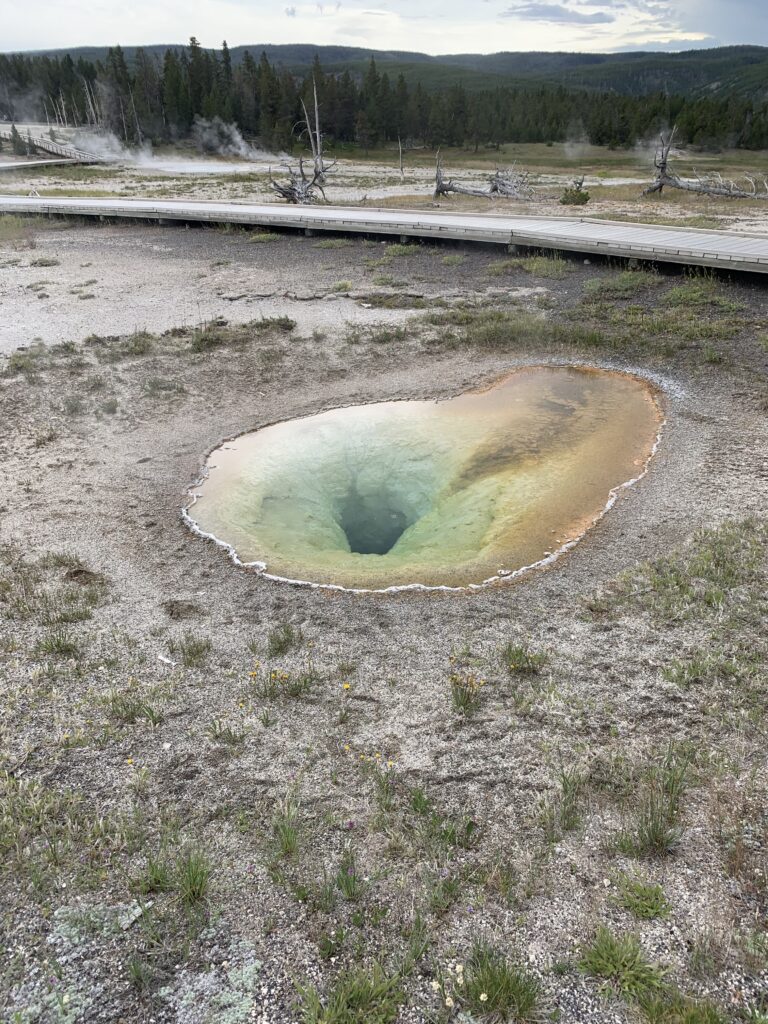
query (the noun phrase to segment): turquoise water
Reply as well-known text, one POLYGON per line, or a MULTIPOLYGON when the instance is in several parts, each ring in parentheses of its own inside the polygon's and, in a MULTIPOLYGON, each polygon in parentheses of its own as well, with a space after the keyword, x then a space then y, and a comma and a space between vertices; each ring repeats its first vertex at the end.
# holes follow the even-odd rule
POLYGON ((231 548, 239 560, 286 579, 353 588, 377 589, 414 584, 455 587, 478 584, 540 562, 581 536, 604 511, 619 486, 641 475, 653 450, 662 416, 648 383, 623 373, 570 367, 532 367, 517 371, 487 388, 442 401, 402 401, 348 407, 269 426, 226 443, 212 453, 189 516, 199 530, 231 548))

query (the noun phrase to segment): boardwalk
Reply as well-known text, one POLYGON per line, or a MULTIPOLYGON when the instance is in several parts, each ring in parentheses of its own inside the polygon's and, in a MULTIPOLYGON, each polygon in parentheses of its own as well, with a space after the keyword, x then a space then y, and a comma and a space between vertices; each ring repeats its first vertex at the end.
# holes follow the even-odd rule
MULTIPOLYGON (((103 163, 101 158, 71 145, 58 143, 48 138, 21 132, 20 136, 23 143, 31 143, 33 149, 41 152, 45 152, 73 163, 86 164, 103 163)), ((11 131, 0 127, 0 139, 5 141, 12 142, 13 136, 11 131)))
POLYGON ((286 205, 149 200, 20 197, 0 196, 0 212, 166 221, 218 223, 315 231, 348 232, 428 239, 449 239, 534 247, 544 249, 764 273, 768 273, 768 236, 568 218, 445 213, 441 212, 321 206, 298 207, 286 205))

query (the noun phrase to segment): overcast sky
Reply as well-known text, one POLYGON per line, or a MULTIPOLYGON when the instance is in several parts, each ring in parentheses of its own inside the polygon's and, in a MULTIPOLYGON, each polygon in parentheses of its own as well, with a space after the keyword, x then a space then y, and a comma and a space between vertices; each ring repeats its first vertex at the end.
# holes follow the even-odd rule
POLYGON ((678 49, 736 43, 768 44, 768 0, 385 0, 308 3, 297 0, 134 0, 124 5, 110 0, 0 0, 0 51, 112 44, 184 43, 193 33, 206 47, 218 47, 224 37, 230 45, 269 43, 343 44, 374 49, 395 49, 439 53, 545 50, 607 51, 633 49, 678 49))

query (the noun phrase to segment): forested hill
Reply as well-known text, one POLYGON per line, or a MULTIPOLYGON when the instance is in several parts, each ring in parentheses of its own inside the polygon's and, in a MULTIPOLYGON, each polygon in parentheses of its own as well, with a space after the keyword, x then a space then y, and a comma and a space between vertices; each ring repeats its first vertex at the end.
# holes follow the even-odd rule
POLYGON ((0 56, 0 119, 48 121, 52 125, 82 125, 111 132, 130 145, 195 137, 203 144, 213 136, 200 123, 217 121, 214 144, 223 124, 235 124, 246 137, 272 150, 289 150, 303 134, 304 101, 311 111, 316 86, 324 135, 330 143, 367 148, 398 141, 429 146, 497 146, 505 142, 551 142, 583 138, 596 145, 631 146, 676 123, 680 142, 702 147, 725 146, 768 150, 768 49, 745 47, 667 55, 493 54, 434 58, 422 54, 378 53, 339 47, 297 46, 206 50, 193 38, 187 46, 96 50, 0 56), (688 86, 680 85, 685 70, 688 86))
MULTIPOLYGON (((264 52, 271 63, 299 75, 307 73, 317 55, 327 72, 362 74, 371 58, 392 77, 402 73, 409 85, 419 81, 426 90, 439 89, 458 79, 469 90, 521 82, 566 85, 637 96, 658 92, 695 97, 738 95, 756 99, 768 99, 768 47, 742 45, 672 53, 636 52, 605 54, 557 52, 502 52, 491 54, 462 54, 437 56, 405 51, 382 51, 341 46, 316 46, 308 44, 273 45, 257 44, 230 48, 233 65, 238 66, 246 52, 257 56, 264 52)), ((85 47, 67 50, 36 51, 25 55, 61 58, 68 53, 74 61, 105 62, 109 47, 85 47)), ((144 47, 143 52, 162 58, 167 49, 181 47, 161 44, 144 47)), ((129 66, 135 61, 137 47, 122 48, 129 66)))

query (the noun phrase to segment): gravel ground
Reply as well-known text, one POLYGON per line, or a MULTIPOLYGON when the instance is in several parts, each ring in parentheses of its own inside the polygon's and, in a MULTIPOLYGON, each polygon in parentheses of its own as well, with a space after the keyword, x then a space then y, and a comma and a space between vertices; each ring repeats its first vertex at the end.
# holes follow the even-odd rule
MULTIPOLYGON (((0 335, 5 352, 42 340, 77 343, 0 362, 0 537, 0 676, 3 688, 3 886, 4 1020, 204 1023, 335 1019, 301 1015, 296 985, 328 991, 345 967, 397 969, 421 920, 426 928, 425 950, 403 977, 398 1023, 449 1020, 472 1009, 448 971, 480 938, 490 941, 541 985, 536 1016, 572 1024, 628 1024, 645 1016, 579 963, 599 924, 639 936, 643 952, 687 998, 711 998, 723 1021, 743 1019, 766 992, 766 862, 765 517, 768 501, 766 349, 757 341, 768 307, 760 284, 711 282, 713 301, 694 321, 742 312, 711 353, 700 339, 674 347, 589 350, 553 342, 490 350, 451 340, 451 330, 424 326, 424 309, 371 309, 370 294, 402 295, 441 313, 463 300, 572 323, 589 283, 615 280, 615 268, 570 263, 557 281, 520 266, 501 279, 489 271, 499 254, 474 247, 458 268, 442 261, 455 250, 424 246, 371 268, 389 249, 362 241, 325 251, 301 236, 254 245, 238 234, 129 227, 37 231, 36 249, 1 249, 0 335), (293 588, 233 568, 221 551, 186 530, 179 513, 206 452, 227 437, 266 423, 353 403, 451 395, 494 379, 512 366, 545 361, 586 361, 649 374, 661 388, 668 422, 650 472, 553 568, 479 593, 359 595, 293 588), (668 856, 646 858, 616 847, 669 745, 688 766, 677 846, 668 856), (734 574, 721 572, 715 599, 693 586, 684 613, 662 603, 673 574, 645 577, 637 564, 707 543, 694 532, 755 519, 736 529, 734 574), (748 674, 681 684, 663 673, 681 659, 746 648, 754 655, 748 674), (196 353, 189 328, 223 315, 232 325, 275 314, 295 318, 295 331, 259 328, 196 353), (656 920, 638 920, 618 902, 622 873, 662 886, 670 911, 656 920), (207 892, 187 893, 178 864, 189 851, 202 852, 212 869, 207 892), (462 716, 451 705, 451 675, 485 680, 475 714, 462 716), (509 671, 502 661, 507 643, 545 656, 535 669, 509 671), (410 325, 405 337, 372 340, 372 323, 410 325), (271 670, 306 682, 292 691, 262 685, 271 670), (566 818, 565 768, 579 774, 572 820, 566 818), (137 328, 172 332, 132 348, 123 336, 137 328), (150 859, 178 865, 165 880, 152 873, 150 859), (49 281, 44 300, 28 289, 36 274, 49 281), (40 253, 59 261, 43 269, 30 266, 40 253), (401 285, 372 284, 384 272, 401 285), (615 580, 634 569, 633 587, 615 580)), ((651 317, 681 280, 672 276, 639 302, 651 317)))

